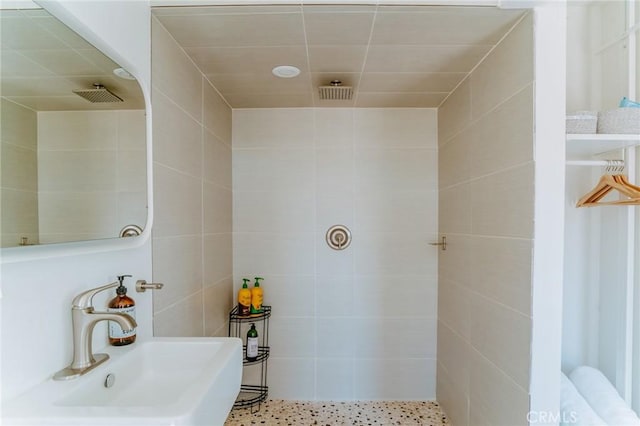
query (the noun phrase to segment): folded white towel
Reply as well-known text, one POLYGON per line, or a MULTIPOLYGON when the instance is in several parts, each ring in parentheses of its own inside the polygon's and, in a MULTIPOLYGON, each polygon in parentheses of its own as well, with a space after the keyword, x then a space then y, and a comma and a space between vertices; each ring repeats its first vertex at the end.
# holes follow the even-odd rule
POLYGON ((600 371, 592 367, 586 366, 579 366, 570 375, 570 379, 578 390, 593 409, 608 425, 615 426, 640 426, 640 420, 633 410, 630 409, 626 403, 619 395, 614 387, 600 371))
POLYGON ((564 373, 561 373, 561 390, 560 407, 561 411, 560 426, 606 426, 605 421, 597 415, 581 394, 578 391, 572 382, 567 377, 564 373))

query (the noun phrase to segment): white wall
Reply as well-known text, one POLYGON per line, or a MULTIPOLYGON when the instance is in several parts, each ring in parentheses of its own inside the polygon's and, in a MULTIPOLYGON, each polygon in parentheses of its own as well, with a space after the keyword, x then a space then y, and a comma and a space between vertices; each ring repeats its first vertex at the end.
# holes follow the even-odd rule
MULTIPOLYGON (((598 170, 582 167, 571 166, 566 168, 565 205, 565 229, 564 260, 562 342, 562 370, 568 373, 577 366, 586 364, 597 365, 598 359, 598 338, 597 334, 599 317, 599 291, 597 281, 599 270, 599 263, 587 260, 600 254, 593 251, 592 247, 599 247, 599 234, 592 233, 590 229, 599 227, 600 218, 598 209, 575 209, 575 203, 590 187, 588 182, 595 181, 598 170)), ((599 38, 600 26, 593 26, 592 7, 586 2, 569 2, 567 6, 567 91, 566 95, 567 113, 583 110, 598 110, 600 97, 598 88, 593 81, 599 74, 599 69, 594 69, 594 40, 599 38)))
POLYGON ((448 249, 439 256, 437 398, 455 426, 526 424, 530 401, 533 286, 534 182, 536 172, 534 160, 534 15, 529 12, 440 107, 438 116, 440 233, 447 236, 448 249))
POLYGON ((563 256, 564 215, 563 200, 565 157, 564 153, 565 123, 563 114, 565 107, 566 80, 564 76, 566 71, 566 4, 562 2, 545 2, 534 10, 534 70, 535 78, 534 147, 535 177, 534 238, 532 288, 532 328, 530 382, 530 404, 527 419, 530 424, 557 424, 560 405, 560 386, 558 374, 561 364, 561 343, 563 256))
POLYGON ((591 18, 588 33, 591 37, 591 51, 593 55, 593 60, 591 67, 594 74, 592 85, 597 100, 596 107, 601 110, 613 109, 617 107, 622 97, 628 95, 629 67, 627 42, 622 36, 627 29, 625 1, 612 1, 608 2, 594 2, 589 6, 591 18))
POLYGON ((231 109, 163 26, 154 18, 152 26, 154 135, 154 190, 156 202, 156 219, 153 231, 153 278, 165 282, 167 289, 154 298, 154 333, 159 336, 227 336, 227 319, 232 303, 232 234, 231 109))
POLYGON ((566 109, 568 113, 595 108, 592 81, 592 55, 591 40, 593 36, 589 33, 594 30, 590 25, 590 10, 587 2, 575 1, 568 1, 567 6, 567 49, 567 93, 566 109))
MULTIPOLYGON (((619 207, 603 207, 584 209, 575 209, 575 202, 593 187, 606 169, 599 167, 587 167, 567 166, 566 173, 565 219, 565 251, 562 352, 562 368, 567 373, 579 365, 590 365, 598 368, 622 391, 620 372, 623 364, 624 318, 627 246, 627 210, 619 207)), ((568 7, 567 48, 567 111, 584 109, 603 110, 616 108, 622 96, 629 96, 628 44, 623 35, 627 26, 625 1, 610 2, 571 2, 568 7)), ((611 159, 623 158, 618 151, 597 157, 611 159)))
MULTIPOLYGON (((26 248, 24 261, 19 261, 20 255, 3 253, 2 283, 2 399, 10 398, 40 382, 68 364, 71 359, 71 326, 70 301, 79 292, 114 280, 117 274, 133 274, 135 279, 151 279, 151 245, 149 241, 138 247, 133 247, 139 242, 129 241, 114 243, 78 243, 55 248, 26 248), (77 254, 84 251, 91 254, 77 254), (114 246, 119 249, 107 249, 114 246), (5 263, 10 257, 11 263, 5 263)), ((42 2, 48 8, 88 36, 96 46, 110 53, 119 52, 111 57, 137 76, 145 94, 149 93, 150 57, 150 15, 148 1, 124 2, 100 1, 83 3, 70 1, 58 2, 42 2)), ((133 294, 138 306, 138 334, 143 338, 151 335, 151 294, 133 294)), ((94 337, 94 349, 106 346, 106 325, 98 330, 94 337)), ((96 306, 104 306, 107 297, 95 298, 96 306)))
MULTIPOLYGON (((636 73, 635 77, 636 91, 635 100, 640 100, 640 31, 636 30, 636 42, 635 40, 636 46, 636 73)), ((640 23, 640 0, 635 0, 635 20, 636 24, 640 23)))
POLYGON ((265 303, 273 306, 270 332, 269 389, 272 398, 335 400, 366 399, 433 399, 435 395, 437 248, 427 245, 437 239, 437 165, 436 110, 429 109, 259 109, 233 110, 234 280, 236 292, 244 277, 264 276, 265 303), (325 231, 334 224, 349 226, 354 242, 345 251, 330 250, 325 241, 325 231))
POLYGON ((571 166, 567 169, 566 178, 565 213, 565 257, 563 295, 563 329, 562 370, 568 373, 580 365, 598 365, 599 293, 599 278, 600 270, 598 262, 589 262, 588 259, 597 258, 600 253, 599 233, 592 233, 591 229, 598 229, 600 221, 600 209, 576 209, 575 204, 591 187, 589 182, 598 182, 598 171, 588 167, 571 166))

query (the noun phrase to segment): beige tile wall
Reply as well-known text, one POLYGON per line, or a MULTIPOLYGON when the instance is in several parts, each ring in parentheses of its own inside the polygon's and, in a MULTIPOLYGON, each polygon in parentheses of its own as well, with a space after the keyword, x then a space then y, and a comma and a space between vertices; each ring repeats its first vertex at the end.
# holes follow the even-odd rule
POLYGON ((37 197, 38 183, 37 156, 37 113, 2 98, 0 108, 0 170, 1 200, 2 210, 0 231, 2 247, 17 246, 20 242, 22 237, 27 237, 31 243, 38 243, 38 201, 37 197))
POLYGON ((154 293, 154 335, 159 336, 227 336, 227 316, 232 304, 232 212, 231 109, 176 43, 161 24, 154 18, 152 25, 152 96, 153 120, 155 224, 153 230, 153 280, 165 283, 163 290, 154 293))
POLYGON ((269 364, 269 395, 276 398, 334 400, 365 399, 434 399, 435 391, 437 251, 427 244, 437 236, 437 144, 435 109, 299 109, 237 109, 233 110, 234 280, 237 288, 243 277, 264 276, 265 302, 273 306, 270 336, 272 355, 269 364), (325 242, 325 231, 334 224, 346 224, 353 233, 353 244, 342 252, 333 251, 325 242))
POLYGON ((117 237, 123 227, 132 224, 144 227, 147 218, 146 171, 146 146, 145 113, 141 110, 123 110, 119 111, 44 111, 38 113, 38 197, 40 242, 44 243, 117 237))
POLYGON ((441 253, 439 260, 437 397, 455 426, 496 425, 525 425, 529 399, 531 319, 531 278, 533 222, 533 105, 533 17, 529 13, 439 109, 439 184, 440 233, 448 237, 448 250, 441 253))

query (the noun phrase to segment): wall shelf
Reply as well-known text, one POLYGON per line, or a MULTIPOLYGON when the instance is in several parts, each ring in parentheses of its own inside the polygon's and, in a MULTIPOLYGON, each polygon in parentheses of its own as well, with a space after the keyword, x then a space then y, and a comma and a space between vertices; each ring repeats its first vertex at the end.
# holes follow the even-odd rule
POLYGON ((234 408, 251 408, 253 414, 253 407, 258 406, 259 411, 260 404, 266 400, 268 396, 268 387, 265 385, 241 385, 241 389, 239 394, 234 405, 234 408))
POLYGON ((250 323, 254 322, 261 321, 266 318, 269 318, 271 314, 271 306, 262 305, 263 311, 264 312, 256 314, 252 314, 244 316, 239 315, 237 305, 233 308, 229 315, 229 319, 231 323, 250 323))
MULTIPOLYGON (((270 348, 267 346, 259 346, 258 349, 258 355, 256 359, 252 361, 249 361, 245 356, 243 359, 243 365, 251 365, 261 363, 267 359, 268 359, 270 351, 270 348)), ((243 345, 243 353, 246 354, 246 345, 243 345)))
POLYGON ((595 156, 609 152, 640 145, 640 134, 566 134, 566 155, 567 159, 581 159, 592 158, 595 156))

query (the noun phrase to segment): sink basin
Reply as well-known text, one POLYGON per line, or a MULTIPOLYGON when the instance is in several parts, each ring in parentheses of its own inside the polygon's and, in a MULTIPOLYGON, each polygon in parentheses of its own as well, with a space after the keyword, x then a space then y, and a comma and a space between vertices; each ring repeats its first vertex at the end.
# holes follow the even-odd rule
POLYGON ((222 425, 231 409, 240 389, 242 370, 242 344, 240 338, 155 338, 123 347, 110 347, 103 350, 110 355, 110 359, 85 375, 71 381, 47 381, 3 406, 3 420, 6 424, 57 425, 222 425))

